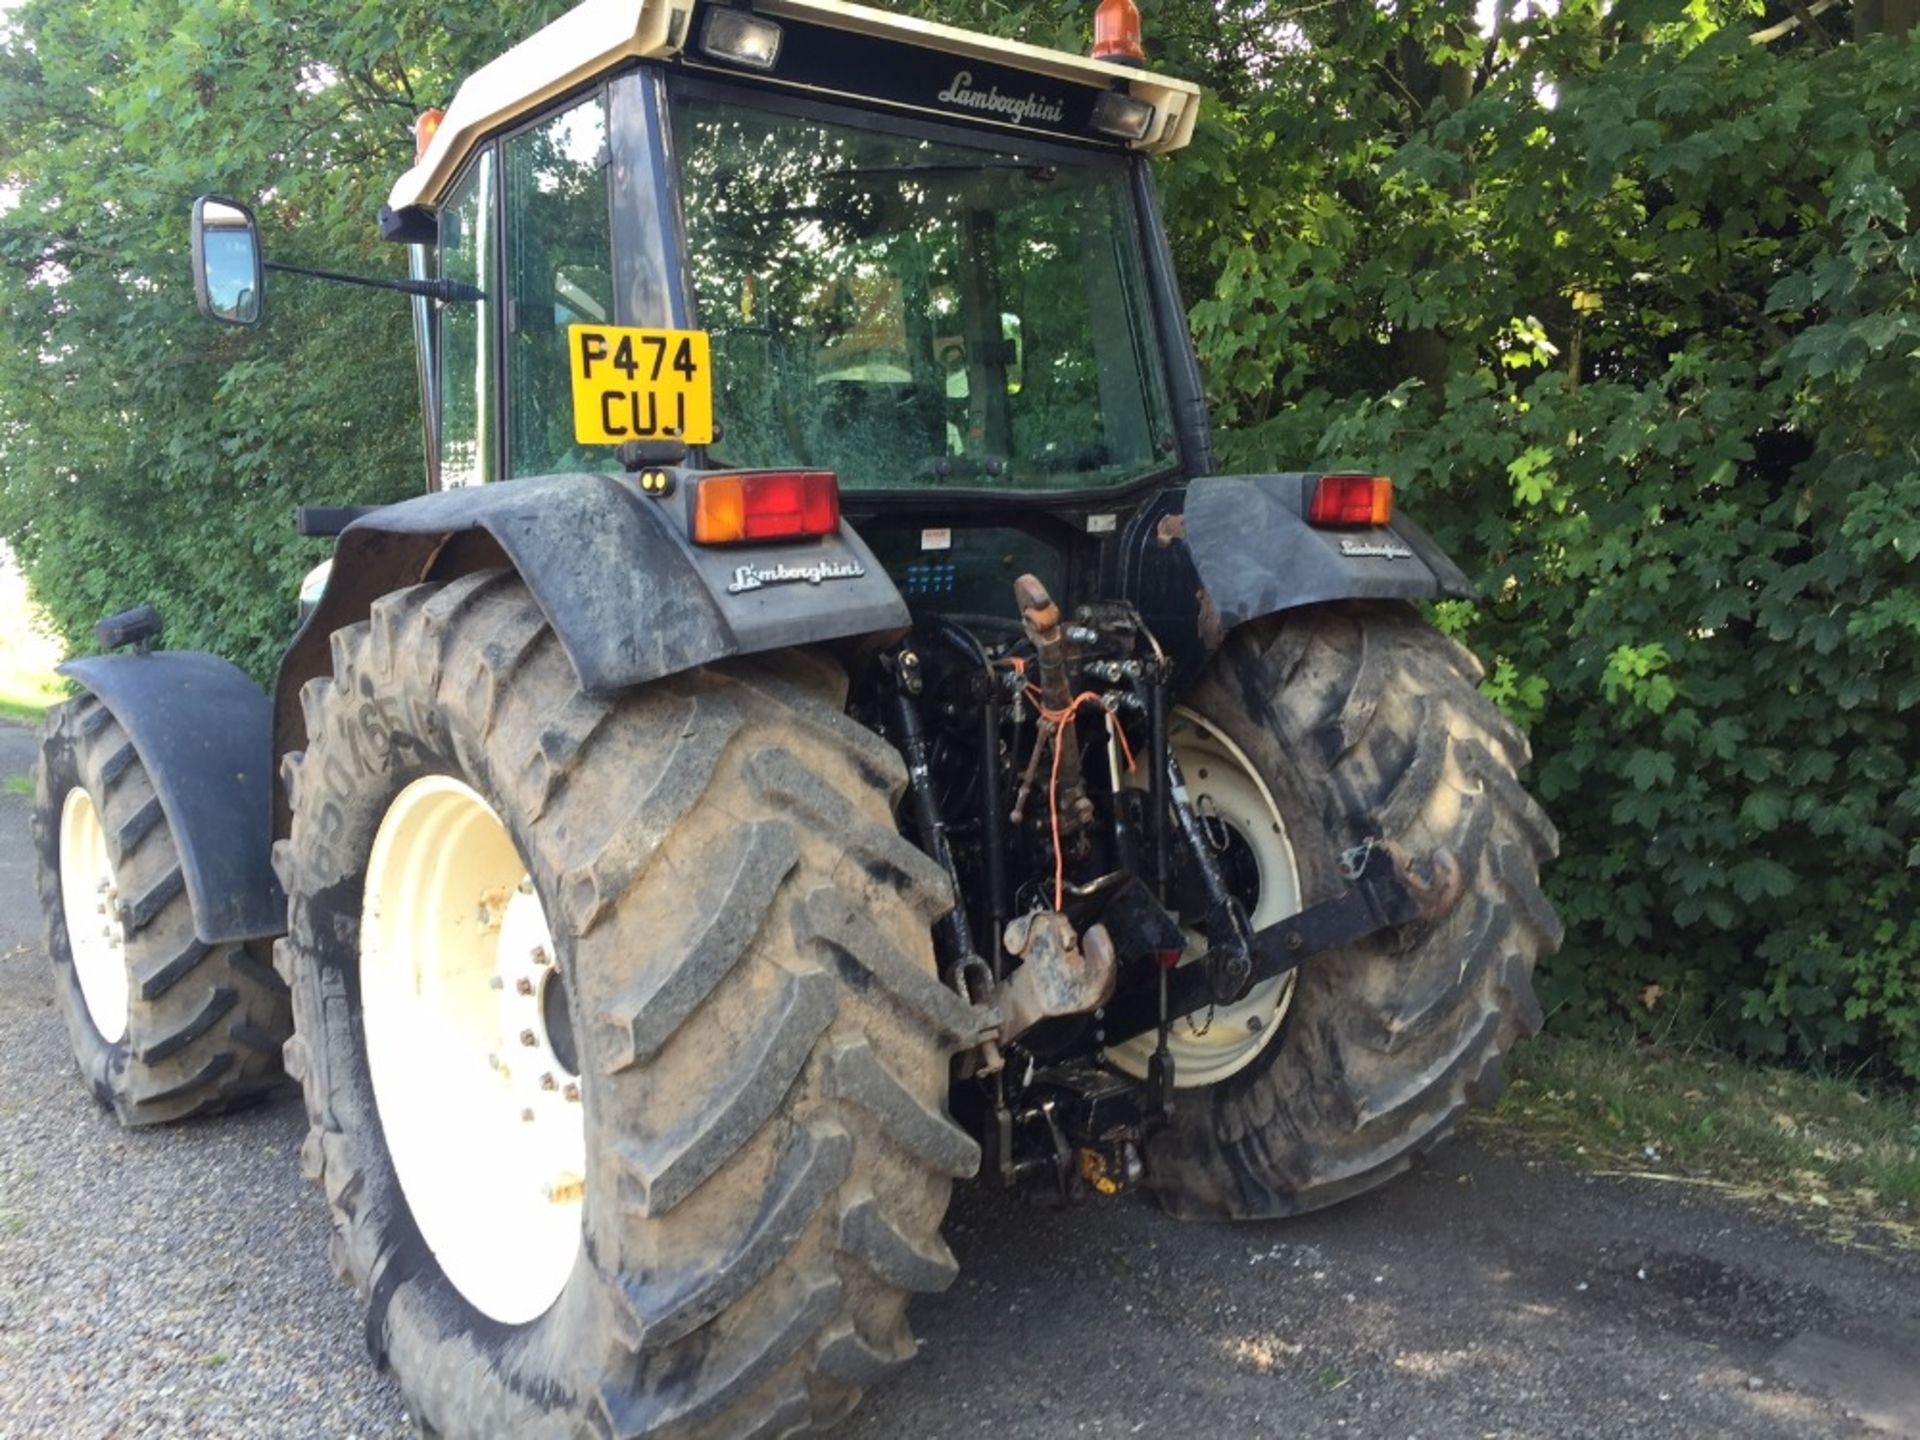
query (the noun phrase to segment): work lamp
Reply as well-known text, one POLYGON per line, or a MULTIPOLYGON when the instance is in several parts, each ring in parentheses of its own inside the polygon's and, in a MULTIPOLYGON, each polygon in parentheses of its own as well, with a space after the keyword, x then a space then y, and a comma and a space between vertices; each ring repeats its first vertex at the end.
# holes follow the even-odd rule
POLYGON ((707 12, 702 26, 699 44, 703 53, 712 59, 750 69, 768 72, 774 68, 781 48, 782 30, 777 23, 742 10, 715 7, 707 12))
POLYGON ((1150 130, 1155 114, 1154 105, 1117 91, 1106 91, 1098 97, 1092 110, 1091 123, 1094 129, 1124 140, 1137 141, 1144 139, 1150 130))

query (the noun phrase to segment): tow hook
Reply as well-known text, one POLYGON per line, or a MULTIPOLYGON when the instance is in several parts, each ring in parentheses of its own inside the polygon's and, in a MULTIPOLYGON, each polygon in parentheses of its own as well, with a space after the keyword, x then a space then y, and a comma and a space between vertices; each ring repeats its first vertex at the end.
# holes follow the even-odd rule
POLYGON ((1043 1020, 1088 1012, 1102 1006, 1113 994, 1117 979, 1117 963, 1113 944, 1104 926, 1095 923, 1082 935, 1076 933, 1065 915, 1056 911, 1038 911, 1010 920, 1003 937, 1005 950, 1023 962, 999 990, 1005 1023, 1002 1039, 1012 1041, 1043 1020))

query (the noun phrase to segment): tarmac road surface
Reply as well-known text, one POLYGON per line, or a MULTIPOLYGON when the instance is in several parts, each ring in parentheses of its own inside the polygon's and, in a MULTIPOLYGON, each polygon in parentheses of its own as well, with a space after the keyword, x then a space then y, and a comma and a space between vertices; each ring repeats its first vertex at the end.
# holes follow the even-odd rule
MULTIPOLYGON (((915 1305, 922 1356, 837 1432, 848 1440, 1093 1437, 1229 1437, 1920 1436, 1920 1259, 1845 1251, 1712 1203, 1683 1186, 1598 1179, 1457 1141, 1383 1192, 1303 1220, 1234 1227, 1180 1225, 1133 1199, 1054 1212, 978 1188, 960 1191, 949 1227, 962 1275, 950 1292, 915 1305)), ((298 1176, 301 1109, 292 1096, 245 1116, 129 1135, 80 1089, 40 947, 24 798, 0 792, 0 1436, 383 1436, 409 1433, 396 1388, 365 1359, 359 1306, 329 1271, 321 1195, 298 1176)), ((33 733, 0 723, 0 779, 30 769, 33 733)))

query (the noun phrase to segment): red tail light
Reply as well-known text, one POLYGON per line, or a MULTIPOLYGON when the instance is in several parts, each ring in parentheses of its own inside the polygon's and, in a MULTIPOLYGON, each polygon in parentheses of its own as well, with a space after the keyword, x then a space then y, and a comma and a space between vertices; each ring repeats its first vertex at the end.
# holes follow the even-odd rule
POLYGON ((1094 17, 1094 38, 1091 52, 1092 58, 1119 64, 1144 65, 1145 58, 1142 42, 1141 17, 1133 0, 1101 0, 1094 17))
POLYGON ((715 545, 827 535, 838 530, 840 516, 837 477, 833 471, 808 470, 748 472, 700 476, 693 499, 693 538, 697 543, 715 545))
POLYGON ((1389 477, 1352 474, 1329 474, 1319 477, 1310 500, 1308 518, 1312 525, 1330 527, 1377 527, 1390 523, 1393 506, 1393 483, 1389 477))

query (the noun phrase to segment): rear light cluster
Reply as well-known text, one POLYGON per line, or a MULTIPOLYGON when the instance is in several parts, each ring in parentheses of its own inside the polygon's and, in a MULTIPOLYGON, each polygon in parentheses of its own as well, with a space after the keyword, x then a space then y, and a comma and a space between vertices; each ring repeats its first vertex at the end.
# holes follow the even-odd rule
POLYGON ((1333 528, 1358 528, 1383 526, 1391 522, 1393 507, 1393 482, 1386 476, 1350 474, 1327 474, 1319 477, 1310 499, 1307 518, 1312 525, 1333 528))
POLYGON ((823 470, 798 470, 709 474, 698 477, 692 498, 692 537, 696 543, 712 545, 791 539, 832 534, 838 530, 841 517, 836 473, 823 470))

